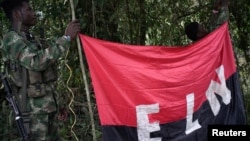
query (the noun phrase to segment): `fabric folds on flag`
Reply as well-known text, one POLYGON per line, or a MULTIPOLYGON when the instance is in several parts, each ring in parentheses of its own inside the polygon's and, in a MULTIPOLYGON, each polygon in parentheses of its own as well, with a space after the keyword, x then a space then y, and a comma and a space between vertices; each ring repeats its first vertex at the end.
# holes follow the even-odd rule
POLYGON ((106 41, 80 34, 80 38, 89 68, 97 104, 99 116, 102 128, 103 137, 103 141, 189 141, 200 141, 207 140, 207 126, 216 124, 227 125, 246 124, 246 117, 243 96, 241 90, 230 37, 227 22, 198 42, 185 46, 141 46, 124 44, 106 41))

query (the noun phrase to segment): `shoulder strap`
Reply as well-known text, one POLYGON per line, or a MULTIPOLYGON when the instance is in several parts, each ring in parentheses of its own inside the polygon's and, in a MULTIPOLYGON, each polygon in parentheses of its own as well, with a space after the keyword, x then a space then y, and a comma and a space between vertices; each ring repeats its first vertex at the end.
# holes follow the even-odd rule
POLYGON ((19 101, 22 113, 23 122, 25 127, 28 134, 30 133, 30 129, 29 125, 30 121, 30 116, 29 118, 30 114, 29 105, 27 103, 27 98, 28 100, 27 93, 27 85, 28 87, 27 82, 28 84, 27 69, 23 67, 22 68, 22 86, 20 90, 20 97, 19 101))

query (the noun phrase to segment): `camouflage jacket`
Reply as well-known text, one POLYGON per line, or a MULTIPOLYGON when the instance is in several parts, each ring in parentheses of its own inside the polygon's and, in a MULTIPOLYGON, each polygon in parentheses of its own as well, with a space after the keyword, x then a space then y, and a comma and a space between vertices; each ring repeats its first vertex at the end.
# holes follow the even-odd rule
POLYGON ((218 13, 212 15, 211 22, 209 26, 209 30, 212 31, 224 23, 229 20, 229 11, 228 7, 221 7, 219 11, 218 12, 218 13))
POLYGON ((65 51, 66 50, 67 50, 69 46, 69 42, 65 39, 64 38, 60 38, 53 44, 48 45, 44 47, 42 43, 40 46, 36 43, 31 42, 27 40, 21 35, 14 31, 9 31, 3 38, 2 45, 1 49, 4 55, 5 59, 9 59, 13 61, 17 62, 24 67, 30 70, 36 71, 40 71, 44 70, 50 65, 51 65, 57 61, 59 57, 61 57, 65 51))
MULTIPOLYGON (((19 34, 15 31, 12 30, 5 34, 3 38, 1 48, 0 48, 3 58, 6 63, 11 62, 12 64, 16 64, 27 71, 28 78, 31 74, 35 74, 35 79, 37 74, 42 74, 48 70, 51 71, 57 71, 53 69, 58 59, 64 54, 64 53, 69 47, 69 41, 63 38, 59 38, 56 42, 52 43, 43 44, 36 40, 33 35, 29 34, 28 36, 23 32, 19 34)), ((27 83, 27 105, 30 112, 35 113, 48 113, 52 112, 56 110, 57 105, 55 97, 59 97, 58 96, 55 90, 55 80, 47 82, 40 81, 33 84, 31 78, 27 83), (37 87, 42 88, 41 92, 36 96, 37 92, 37 87), (38 95, 41 93, 43 95, 38 95)), ((9 72, 7 72, 10 77, 16 77, 11 74, 17 74, 9 72)), ((22 79, 22 74, 17 73, 18 77, 22 79)), ((17 83, 16 87, 21 87, 17 83)), ((55 77, 51 75, 47 77, 55 77)), ((20 95, 20 91, 16 91, 20 95)))

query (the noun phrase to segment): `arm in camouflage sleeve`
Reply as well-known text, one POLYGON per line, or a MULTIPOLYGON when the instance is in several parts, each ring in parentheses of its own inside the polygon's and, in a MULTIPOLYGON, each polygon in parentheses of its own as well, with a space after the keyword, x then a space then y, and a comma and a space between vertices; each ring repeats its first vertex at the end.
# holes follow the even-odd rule
POLYGON ((212 17, 211 21, 210 30, 211 31, 215 29, 224 23, 229 20, 229 14, 228 1, 230 0, 217 0, 217 1, 214 6, 214 8, 212 12, 212 17))
POLYGON ((32 70, 37 71, 41 71, 45 69, 50 65, 55 62, 58 58, 62 56, 66 49, 68 49, 69 45, 70 42, 63 38, 59 38, 53 45, 48 47, 45 49, 39 49, 37 45, 28 41, 23 39, 24 38, 14 31, 11 31, 5 36, 3 40, 4 48, 5 52, 8 53, 8 58, 9 58, 14 61, 16 61, 26 68, 32 70))

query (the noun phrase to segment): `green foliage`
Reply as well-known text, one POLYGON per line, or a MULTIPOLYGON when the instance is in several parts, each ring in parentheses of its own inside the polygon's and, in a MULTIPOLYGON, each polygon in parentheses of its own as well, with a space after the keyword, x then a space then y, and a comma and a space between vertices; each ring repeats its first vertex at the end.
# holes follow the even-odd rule
MULTIPOLYGON (((186 37, 183 30, 185 23, 196 20, 208 27, 208 22, 211 15, 211 8, 215 0, 211 1, 203 0, 180 0, 178 1, 164 0, 90 0, 84 1, 74 0, 76 17, 81 21, 81 33, 94 37, 111 41, 129 44, 146 45, 185 45, 191 42, 186 37)), ((67 103, 73 110, 69 114, 69 119, 64 123, 60 123, 60 133, 65 141, 72 140, 76 140, 71 130, 75 132, 79 140, 84 141, 88 141, 92 140, 93 136, 86 93, 86 89, 84 83, 76 44, 74 41, 67 55, 59 61, 60 76, 58 80, 58 90, 67 103), (73 101, 70 106, 71 99, 73 101)), ((245 101, 248 114, 250 116, 250 88, 248 84, 250 83, 250 59, 249 55, 250 51, 250 42, 249 38, 250 32, 250 16, 248 16, 250 12, 250 0, 234 1, 230 0, 230 30, 234 46, 235 54, 237 61, 238 68, 240 72, 242 89, 245 97, 245 101)), ((64 3, 65 0, 58 0, 54 1, 48 0, 31 0, 35 10, 39 12, 42 16, 34 30, 37 34, 39 38, 45 38, 51 40, 63 35, 66 25, 72 18, 69 2, 64 3)), ((13 124, 12 115, 6 101, 1 100, 0 117, 1 128, 0 131, 0 138, 4 140, 15 140, 18 136, 15 125, 13 124)), ((101 140, 101 132, 94 94, 91 91, 91 105, 94 112, 94 116, 97 140, 101 140)), ((2 26, 0 33, 1 37, 8 29, 9 23, 2 11, 0 14, 0 23, 2 26)), ((88 68, 85 58, 83 58, 87 79, 90 87, 91 87, 91 80, 89 75, 88 68)))
POLYGON ((19 134, 17 130, 15 121, 13 117, 12 110, 8 104, 8 102, 4 100, 5 101, 0 101, 2 102, 1 105, 0 114, 1 112, 0 121, 1 125, 0 126, 1 126, 0 131, 0 138, 4 140, 8 139, 11 140, 16 141, 19 136, 19 134))

